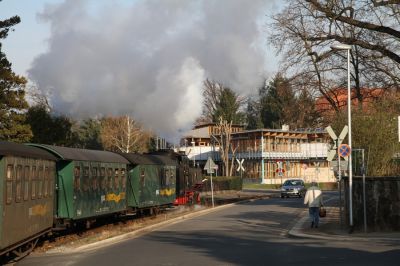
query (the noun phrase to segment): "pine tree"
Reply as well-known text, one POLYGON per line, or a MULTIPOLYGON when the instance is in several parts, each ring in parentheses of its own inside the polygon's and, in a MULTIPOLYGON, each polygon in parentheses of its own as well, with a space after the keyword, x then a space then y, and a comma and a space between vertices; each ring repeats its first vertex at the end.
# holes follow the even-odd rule
MULTIPOLYGON (((11 64, 6 57, 6 56, 2 51, 2 45, 0 41, 0 139, 3 140, 18 142, 24 142, 29 141, 32 135, 30 127, 25 120, 25 113, 28 107, 28 104, 25 98, 25 88, 27 81, 24 77, 19 76, 14 73, 11 68, 11 64)), ((6 38, 11 27, 19 23, 20 19, 17 15, 7 20, 0 21, 0 40, 6 38)))

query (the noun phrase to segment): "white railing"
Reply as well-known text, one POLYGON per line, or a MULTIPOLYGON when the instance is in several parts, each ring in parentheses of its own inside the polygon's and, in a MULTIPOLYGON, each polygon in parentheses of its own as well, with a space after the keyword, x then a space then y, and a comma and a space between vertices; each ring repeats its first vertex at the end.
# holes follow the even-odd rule
POLYGON ((265 151, 262 153, 259 151, 255 151, 239 152, 235 153, 235 157, 239 158, 256 159, 260 158, 271 159, 296 159, 319 158, 326 158, 329 149, 329 145, 325 143, 306 143, 300 145, 300 152, 282 151, 265 151))
POLYGON ((220 160, 219 149, 218 147, 206 146, 189 146, 187 147, 181 147, 177 149, 177 150, 185 153, 190 160, 205 161, 210 157, 214 160, 220 160))

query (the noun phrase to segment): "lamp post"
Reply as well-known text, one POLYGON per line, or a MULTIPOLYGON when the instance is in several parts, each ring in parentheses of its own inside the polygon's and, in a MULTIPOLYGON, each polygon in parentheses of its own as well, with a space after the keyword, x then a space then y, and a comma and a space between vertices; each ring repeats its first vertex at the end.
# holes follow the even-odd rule
POLYGON ((193 140, 191 143, 193 148, 194 154, 193 158, 194 162, 193 160, 193 165, 195 168, 196 164, 196 156, 195 147, 195 143, 193 140))
MULTIPOLYGON (((349 142, 348 144, 351 151, 352 143, 352 139, 351 118, 351 98, 350 77, 350 52, 352 48, 350 45, 342 44, 336 44, 338 45, 333 45, 332 44, 331 49, 336 50, 347 50, 347 63, 348 87, 347 99, 348 105, 348 138, 349 142)), ((353 218, 352 197, 352 153, 350 150, 349 159, 349 221, 351 228, 353 225, 353 218)))

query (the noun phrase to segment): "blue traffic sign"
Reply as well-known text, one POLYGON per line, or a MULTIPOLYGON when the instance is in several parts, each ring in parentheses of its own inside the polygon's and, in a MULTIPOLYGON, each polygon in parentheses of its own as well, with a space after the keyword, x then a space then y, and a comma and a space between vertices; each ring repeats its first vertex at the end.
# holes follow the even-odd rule
POLYGON ((349 155, 351 151, 351 149, 349 145, 347 144, 341 144, 338 149, 338 152, 340 156, 345 157, 349 156, 349 155))

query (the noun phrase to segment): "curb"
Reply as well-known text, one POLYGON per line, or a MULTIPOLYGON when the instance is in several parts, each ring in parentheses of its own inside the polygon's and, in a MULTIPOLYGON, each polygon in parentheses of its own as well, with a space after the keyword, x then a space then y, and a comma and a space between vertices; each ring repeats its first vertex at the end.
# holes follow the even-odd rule
POLYGON ((336 233, 329 234, 319 231, 315 234, 305 233, 301 230, 305 227, 304 226, 308 219, 307 215, 304 216, 304 213, 308 214, 305 209, 301 214, 302 218, 295 224, 291 230, 289 230, 288 235, 292 237, 303 238, 323 240, 340 241, 356 241, 365 242, 373 240, 383 242, 400 242, 399 238, 382 237, 368 236, 361 236, 334 234, 336 233))

